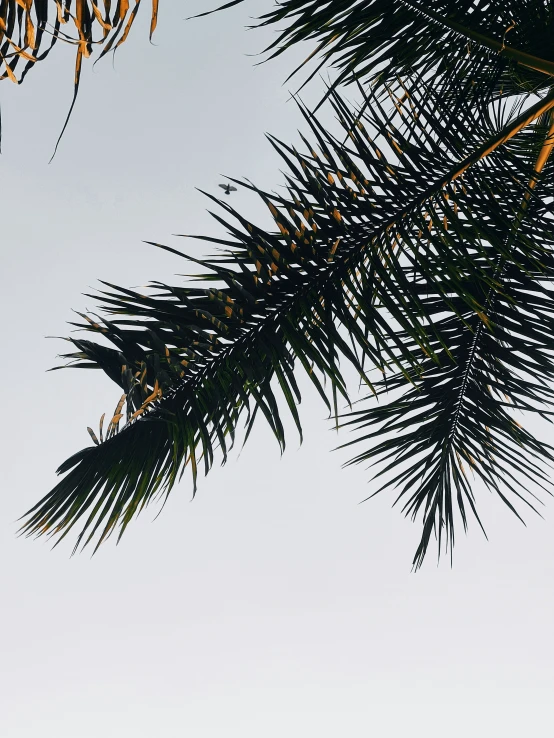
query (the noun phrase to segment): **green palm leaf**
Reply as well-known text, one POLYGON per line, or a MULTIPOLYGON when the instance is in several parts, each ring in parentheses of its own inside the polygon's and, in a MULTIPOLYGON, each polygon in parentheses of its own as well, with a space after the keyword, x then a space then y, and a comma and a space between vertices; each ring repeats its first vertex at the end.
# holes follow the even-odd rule
POLYGON ((299 41, 315 39, 321 63, 333 62, 339 74, 326 95, 344 135, 333 134, 302 107, 309 133, 302 150, 270 137, 286 166, 286 193, 281 196, 232 180, 258 194, 269 210, 276 228, 262 229, 222 201, 214 218, 228 231, 224 238, 204 237, 220 249, 211 259, 195 259, 167 246, 158 246, 201 267, 196 284, 154 284, 144 293, 106 283, 100 295, 102 317, 86 315, 74 326, 100 337, 98 341, 70 337, 74 349, 64 357, 72 367, 102 369, 124 392, 110 421, 89 432, 94 444, 71 457, 57 471, 65 477, 27 515, 23 530, 32 536, 47 533, 61 540, 78 525, 77 547, 124 531, 132 518, 154 499, 165 499, 189 465, 194 493, 200 466, 207 473, 218 456, 224 462, 243 422, 247 439, 257 417, 263 416, 284 450, 283 406, 289 410, 301 434, 297 370, 304 369, 330 412, 338 419, 340 405, 350 402, 342 367, 350 363, 370 392, 365 406, 347 411, 341 424, 360 430, 354 443, 364 445, 351 462, 380 461, 381 489, 396 487, 406 513, 422 519, 423 533, 413 564, 420 567, 434 533, 440 550, 452 548, 457 516, 467 528, 470 509, 479 521, 477 497, 466 473, 470 471, 519 516, 518 500, 536 509, 535 490, 549 490, 548 466, 554 459, 554 450, 519 424, 517 414, 535 413, 548 420, 552 415, 554 366, 552 290, 553 250, 554 105, 552 36, 554 9, 550 2, 436 2, 430 10, 416 0, 316 3, 311 0, 286 0, 260 19, 262 24, 289 23, 269 50, 275 56, 299 41), (361 104, 354 108, 336 90, 342 82, 356 82, 361 104))
MULTIPOLYGON (((433 326, 449 351, 436 347, 441 366, 420 355, 422 372, 398 372, 377 387, 378 396, 393 396, 382 404, 353 412, 343 424, 363 428, 363 433, 354 443, 371 444, 351 462, 384 461, 379 475, 388 477, 384 487, 398 486, 405 512, 415 518, 422 513, 424 530, 413 564, 420 567, 433 534, 452 551, 456 506, 466 529, 467 525, 466 504, 479 520, 467 470, 480 479, 520 517, 510 498, 525 502, 535 510, 533 488, 549 489, 551 482, 546 471, 554 460, 554 447, 537 439, 516 420, 518 413, 537 413, 549 421, 553 413, 554 389, 554 304, 553 203, 546 184, 554 174, 554 163, 548 156, 554 146, 554 117, 546 115, 531 129, 505 147, 501 157, 491 157, 478 180, 483 195, 479 210, 479 229, 473 236, 482 242, 482 269, 491 273, 491 287, 485 291, 463 267, 457 267, 457 280, 466 280, 465 288, 484 309, 472 314, 453 293, 451 309, 445 312, 443 294, 418 273, 413 283, 429 313, 437 316, 433 326), (486 223, 494 236, 483 241, 483 227, 486 223), (506 218, 510 200, 514 205, 512 222, 506 218), (489 205, 501 200, 503 211, 489 205)), ((471 233, 466 231, 464 240, 471 249, 471 233)), ((458 201, 459 215, 464 205, 458 201)))
MULTIPOLYGON (((423 75, 431 74, 436 84, 448 83, 454 78, 467 82, 466 96, 471 94, 475 103, 483 104, 491 96, 549 89, 554 71, 554 55, 552 41, 554 14, 552 3, 541 0, 486 0, 436 0, 432 4, 416 0, 333 0, 323 3, 313 0, 285 0, 258 19, 261 26, 279 25, 278 37, 267 49, 271 58, 279 55, 294 45, 304 41, 315 42, 316 47, 296 72, 314 58, 319 59, 316 68, 310 73, 309 79, 330 62, 338 71, 336 85, 356 79, 378 84, 394 82, 398 76, 405 78, 414 72, 423 75)), ((238 4, 238 0, 216 9, 220 10, 238 4)))
MULTIPOLYGON (((216 216, 229 230, 229 239, 209 239, 224 248, 220 257, 200 262, 208 272, 198 278, 215 288, 161 285, 148 295, 111 285, 102 294, 104 308, 113 320, 88 318, 78 326, 106 337, 115 348, 71 338, 78 351, 65 356, 78 366, 101 367, 125 392, 127 424, 119 433, 121 407, 110 424, 106 440, 76 454, 58 470, 68 475, 31 512, 24 529, 31 534, 50 532, 64 536, 77 524, 82 525, 77 544, 104 540, 119 524, 120 536, 133 516, 154 498, 167 495, 188 464, 195 484, 200 458, 207 473, 219 448, 224 462, 242 415, 249 433, 259 408, 283 448, 285 442, 276 389, 301 428, 296 407, 300 397, 293 370, 300 362, 329 406, 324 381, 330 382, 332 396, 348 397, 339 361, 347 359, 367 383, 366 365, 384 372, 397 366, 391 387, 402 380, 417 388, 421 371, 448 371, 448 363, 457 366, 458 339, 440 317, 446 310, 462 331, 475 331, 475 319, 481 322, 487 294, 499 287, 494 265, 510 253, 501 236, 505 215, 493 196, 483 203, 482 192, 492 181, 505 181, 504 203, 521 201, 520 178, 530 175, 526 168, 514 175, 513 162, 493 153, 508 128, 516 130, 522 115, 518 107, 486 117, 458 104, 453 118, 451 104, 420 80, 391 116, 375 96, 365 99, 362 111, 352 111, 335 92, 330 98, 350 143, 344 144, 305 112, 317 145, 307 144, 309 155, 272 140, 289 167, 287 198, 257 191, 272 213, 278 232, 264 232, 225 204, 238 225, 216 216), (425 116, 425 105, 432 107, 433 116, 425 116)), ((538 260, 519 232, 522 244, 518 268, 538 260)))

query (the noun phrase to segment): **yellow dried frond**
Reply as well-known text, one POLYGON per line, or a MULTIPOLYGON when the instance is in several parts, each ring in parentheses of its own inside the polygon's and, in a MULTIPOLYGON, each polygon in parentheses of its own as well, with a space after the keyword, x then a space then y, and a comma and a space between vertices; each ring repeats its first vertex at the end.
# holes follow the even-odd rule
MULTIPOLYGON (((0 47, 4 51, 0 58, 0 79, 8 79, 18 84, 34 64, 45 58, 59 39, 76 47, 75 93, 78 89, 82 58, 91 56, 94 47, 98 47, 101 56, 124 43, 136 18, 142 0, 135 0, 132 9, 129 0, 114 3, 110 0, 55 0, 55 20, 47 14, 51 3, 35 0, 5 0, 0 10, 0 47), (59 26, 64 26, 62 33, 59 26)), ((150 38, 157 25, 159 0, 152 0, 150 32, 150 38)))

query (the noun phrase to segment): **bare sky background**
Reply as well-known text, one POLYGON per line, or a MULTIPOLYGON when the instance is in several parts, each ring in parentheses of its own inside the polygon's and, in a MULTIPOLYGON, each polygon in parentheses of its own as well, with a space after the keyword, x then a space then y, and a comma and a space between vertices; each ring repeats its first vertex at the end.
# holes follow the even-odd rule
MULTIPOLYGON (((272 190, 282 184, 281 164, 263 135, 266 130, 295 143, 302 121, 282 82, 308 48, 256 68, 252 57, 274 36, 266 31, 243 31, 245 25, 270 2, 253 2, 212 18, 186 22, 183 18, 206 7, 206 0, 162 3, 154 45, 147 43, 147 8, 115 60, 86 65, 79 102, 55 160, 47 164, 71 99, 73 50, 60 47, 28 76, 21 89, 3 81, 0 91, 3 118, 1 283, 2 317, 2 494, 0 538, 0 735, 4 738, 132 738, 330 736, 551 736, 553 723, 554 501, 547 501, 543 520, 528 512, 526 528, 482 489, 479 500, 490 541, 485 541, 474 522, 467 538, 459 531, 452 570, 445 559, 438 568, 432 555, 416 576, 409 569, 421 530, 391 508, 392 494, 358 505, 372 490, 367 469, 340 469, 349 454, 331 451, 338 443, 321 405, 308 389, 302 408, 306 440, 301 448, 292 430, 284 458, 262 423, 242 453, 204 479, 193 503, 188 479, 175 489, 160 518, 151 507, 129 529, 118 548, 110 541, 91 560, 89 551, 70 559, 71 546, 16 538, 16 519, 54 485, 56 466, 90 441, 85 430, 116 405, 119 389, 100 373, 71 371, 46 373, 66 346, 45 336, 66 334, 73 309, 94 308, 94 300, 81 296, 102 278, 128 286, 173 279, 187 265, 143 243, 148 238, 201 254, 207 247, 171 237, 176 232, 216 234, 219 228, 205 211, 210 205, 195 187, 216 193, 221 173, 249 178, 272 190)), ((264 212, 247 194, 237 192, 233 202, 253 217, 264 212)), ((315 100, 319 91, 316 83, 305 95, 315 100)))

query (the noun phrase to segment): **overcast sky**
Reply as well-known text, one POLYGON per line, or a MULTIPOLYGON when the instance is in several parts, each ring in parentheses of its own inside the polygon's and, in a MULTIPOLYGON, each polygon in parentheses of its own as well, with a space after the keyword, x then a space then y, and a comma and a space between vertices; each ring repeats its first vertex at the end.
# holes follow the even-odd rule
MULTIPOLYGON (((55 484, 55 467, 90 441, 85 430, 116 405, 119 389, 99 373, 71 371, 46 373, 66 347, 46 335, 66 335, 72 309, 94 308, 94 302, 82 296, 102 278, 128 286, 178 278, 184 263, 141 242, 147 239, 184 247, 172 233, 217 233, 219 228, 206 212, 208 202, 194 187, 216 193, 221 173, 249 178, 272 190, 282 184, 281 164, 262 134, 267 130, 292 143, 302 122, 282 82, 308 48, 256 68, 252 56, 273 37, 266 31, 243 31, 250 18, 272 2, 253 2, 209 19, 185 22, 184 17, 206 7, 206 0, 162 1, 154 46, 147 42, 147 7, 114 63, 86 64, 79 101, 55 160, 47 164, 71 99, 72 50, 60 47, 34 70, 19 89, 5 80, 0 86, 3 124, 1 281, 2 319, 2 470, 0 606, 0 735, 4 738, 132 738, 332 736, 551 736, 553 719, 554 659, 554 500, 546 504, 543 520, 528 513, 526 529, 485 491, 478 494, 490 541, 486 542, 474 523, 467 538, 459 531, 452 570, 445 559, 438 568, 432 554, 418 575, 409 570, 421 529, 391 509, 392 494, 358 505, 372 490, 367 469, 340 469, 348 454, 332 451, 337 442, 321 406, 308 390, 302 408, 306 440, 301 448, 292 431, 284 458, 262 423, 244 451, 204 479, 193 502, 188 479, 175 489, 160 518, 150 508, 129 529, 118 548, 110 541, 92 558, 86 553, 70 558, 71 546, 16 538, 17 518, 55 484)), ((263 217, 259 206, 239 191, 233 202, 250 215, 263 217)), ((305 94, 315 100, 317 84, 305 94)), ((206 252, 199 242, 187 247, 206 252)))

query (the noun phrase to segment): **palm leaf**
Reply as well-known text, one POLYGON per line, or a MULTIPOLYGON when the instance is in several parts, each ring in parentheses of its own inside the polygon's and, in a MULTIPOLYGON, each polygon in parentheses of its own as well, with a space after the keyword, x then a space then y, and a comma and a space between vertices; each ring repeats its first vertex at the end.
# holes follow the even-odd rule
MULTIPOLYGON (((549 421, 554 412, 554 309, 553 305, 554 253, 553 199, 548 184, 554 175, 554 161, 548 157, 554 145, 554 118, 550 113, 503 148, 502 157, 492 156, 478 174, 481 193, 478 227, 473 236, 481 241, 481 257, 473 248, 471 230, 466 230, 464 240, 484 269, 491 273, 491 286, 485 291, 464 268, 457 267, 457 280, 466 280, 465 288, 484 309, 471 313, 453 293, 451 309, 446 311, 442 292, 418 273, 413 284, 430 313, 435 315, 434 329, 449 351, 436 347, 440 365, 420 355, 422 372, 398 372, 377 387, 378 396, 393 395, 380 405, 353 412, 343 424, 364 429, 355 443, 371 444, 350 462, 383 461, 379 475, 388 479, 382 488, 397 486, 406 514, 423 517, 423 533, 413 564, 420 567, 433 534, 452 551, 456 506, 466 529, 467 505, 480 522, 467 471, 472 472, 520 517, 513 501, 522 501, 536 510, 533 489, 552 487, 547 470, 554 460, 554 447, 536 438, 515 419, 519 413, 537 413, 549 421), (511 202, 513 217, 507 219, 511 202), (485 224, 490 234, 483 238, 485 224), (503 202, 502 211, 493 204, 503 202)), ((457 200, 458 215, 464 211, 463 202, 457 200)), ((441 229, 435 221, 433 231, 441 229)))
MULTIPOLYGON (((24 529, 29 534, 53 533, 62 538, 79 523, 78 546, 97 537, 97 545, 119 526, 121 535, 134 515, 156 497, 166 497, 188 464, 195 486, 199 461, 209 472, 218 446, 224 462, 242 416, 248 435, 259 408, 283 448, 284 434, 276 391, 281 395, 300 429, 297 407, 300 397, 293 370, 300 363, 335 414, 323 384, 329 381, 332 397, 349 397, 340 368, 340 359, 349 361, 367 383, 367 366, 385 373, 396 366, 392 382, 417 387, 423 370, 445 371, 449 363, 458 367, 459 340, 441 317, 445 311, 461 330, 474 331, 491 291, 500 289, 495 267, 499 257, 507 259, 514 250, 503 240, 505 213, 494 196, 484 199, 482 191, 501 181, 503 204, 516 210, 521 200, 520 178, 530 176, 518 157, 521 115, 538 117, 540 106, 531 114, 499 103, 487 117, 458 101, 453 115, 454 94, 444 98, 419 78, 403 102, 386 111, 376 96, 367 96, 361 110, 353 110, 334 92, 331 101, 349 140, 344 145, 304 110, 315 141, 304 154, 272 138, 289 169, 287 197, 268 194, 247 183, 266 203, 279 230, 272 233, 257 227, 225 203, 220 203, 228 217, 216 216, 230 232, 227 239, 208 238, 224 249, 219 257, 201 261, 203 287, 158 285, 146 295, 107 283, 102 295, 104 311, 114 318, 87 318, 80 327, 109 339, 114 348, 72 337, 76 351, 65 356, 77 366, 100 367, 125 391, 127 423, 120 433, 112 422, 107 439, 74 455, 57 470, 66 477, 29 513, 24 529), (515 151, 506 162, 498 149, 515 151), (521 171, 513 171, 514 156, 521 171)), ((542 263, 520 228, 516 267, 524 272, 542 263)), ((536 207, 534 194, 528 210, 536 207)))
MULTIPOLYGON (((20 83, 35 64, 45 59, 58 41, 75 46, 74 97, 58 142, 61 138, 71 115, 79 89, 83 59, 92 56, 95 46, 100 49, 99 59, 110 51, 115 51, 127 38, 140 8, 142 0, 135 0, 133 6, 126 0, 119 2, 112 6, 111 0, 96 2, 89 0, 62 0, 54 2, 50 0, 4 0, 0 5, 0 79, 9 79, 15 83, 20 83)), ((150 34, 151 39, 157 24, 159 0, 152 0, 150 34)))
MULTIPOLYGON (((336 85, 356 79, 374 83, 392 83, 399 76, 405 78, 414 71, 421 75, 432 75, 436 85, 450 82, 453 77, 467 83, 466 95, 471 94, 476 104, 485 104, 490 97, 548 89, 554 74, 554 54, 551 40, 554 28, 554 16, 552 4, 543 0, 486 0, 436 0, 431 5, 421 0, 377 0, 344 2, 340 0, 321 3, 316 0, 285 0, 259 19, 260 26, 285 25, 267 51, 271 59, 304 40, 316 44, 315 49, 293 74, 313 59, 318 58, 317 66, 308 76, 313 77, 324 65, 331 63, 338 71, 336 85)), ((238 4, 234 2, 221 6, 219 10, 238 4)))

